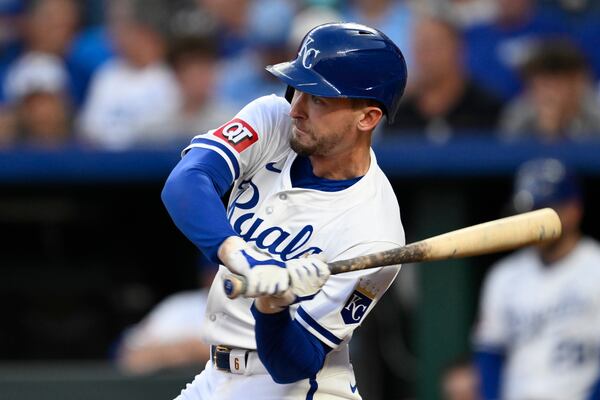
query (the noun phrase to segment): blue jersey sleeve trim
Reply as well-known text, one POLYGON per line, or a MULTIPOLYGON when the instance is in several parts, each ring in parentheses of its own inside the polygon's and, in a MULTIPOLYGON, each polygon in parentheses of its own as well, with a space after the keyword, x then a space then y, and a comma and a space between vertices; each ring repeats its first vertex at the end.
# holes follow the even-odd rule
POLYGON ((600 376, 598 376, 596 381, 595 382, 593 387, 592 388, 587 400, 600 400, 600 376))
POLYGON ((207 139, 200 137, 192 139, 192 145, 197 144, 202 144, 215 147, 219 149, 227 156, 231 163, 234 169, 234 176, 235 174, 234 180, 239 178, 240 174, 240 170, 239 163, 236 157, 230 149, 225 145, 214 140, 207 139))
POLYGON ((503 355, 507 352, 505 346, 497 344, 493 344, 483 343, 479 342, 481 343, 475 343, 474 348, 476 352, 492 353, 495 354, 503 355))
POLYGON ((505 359, 504 355, 495 352, 475 351, 475 360, 481 380, 480 388, 483 400, 496 400, 500 399, 503 368, 505 359))
POLYGON ((301 307, 299 307, 296 312, 302 319, 305 322, 316 331, 329 341, 336 345, 341 344, 342 340, 337 337, 319 324, 301 307))

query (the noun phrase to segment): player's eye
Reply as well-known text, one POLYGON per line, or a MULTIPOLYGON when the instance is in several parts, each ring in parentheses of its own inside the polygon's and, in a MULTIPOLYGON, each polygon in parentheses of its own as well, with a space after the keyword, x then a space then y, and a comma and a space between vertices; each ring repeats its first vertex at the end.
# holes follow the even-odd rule
POLYGON ((320 97, 316 96, 312 95, 314 96, 311 96, 311 99, 313 103, 319 105, 324 104, 324 100, 320 97))

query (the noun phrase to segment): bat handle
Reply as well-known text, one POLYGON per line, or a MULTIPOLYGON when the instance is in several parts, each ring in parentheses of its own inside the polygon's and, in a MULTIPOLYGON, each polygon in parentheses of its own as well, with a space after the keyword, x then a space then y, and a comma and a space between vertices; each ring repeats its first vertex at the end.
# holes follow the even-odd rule
POLYGON ((225 293, 229 299, 234 299, 246 293, 247 287, 247 279, 243 276, 229 273, 223 276, 223 285, 225 293))

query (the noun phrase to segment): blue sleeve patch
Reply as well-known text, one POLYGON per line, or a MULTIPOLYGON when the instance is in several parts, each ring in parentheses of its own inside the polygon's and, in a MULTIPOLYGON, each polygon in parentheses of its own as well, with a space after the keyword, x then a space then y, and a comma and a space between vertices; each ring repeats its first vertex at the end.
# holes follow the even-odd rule
POLYGON ((341 311, 342 318, 346 324, 356 324, 360 322, 368 309, 372 303, 372 299, 368 295, 357 289, 350 296, 341 311))

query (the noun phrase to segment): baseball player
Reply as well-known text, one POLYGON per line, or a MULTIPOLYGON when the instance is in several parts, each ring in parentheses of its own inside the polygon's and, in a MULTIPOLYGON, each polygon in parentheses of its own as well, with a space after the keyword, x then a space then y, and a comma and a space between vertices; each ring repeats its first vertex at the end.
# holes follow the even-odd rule
POLYGON ((579 228, 583 210, 580 189, 574 174, 557 159, 536 159, 524 164, 516 175, 514 201, 516 210, 523 211, 549 206, 556 210, 563 225, 563 236, 555 242, 521 250, 505 258, 494 266, 484 285, 479 322, 476 332, 476 355, 481 376, 484 399, 527 400, 575 400, 600 399, 600 243, 581 235, 579 228))
POLYGON ((380 168, 370 147, 372 132, 385 115, 392 122, 406 82, 406 67, 401 51, 382 33, 367 26, 351 23, 318 25, 303 38, 296 60, 267 67, 268 71, 289 86, 285 98, 269 95, 248 103, 234 118, 217 129, 194 138, 165 184, 162 196, 167 209, 178 228, 211 259, 222 264, 209 293, 203 329, 204 340, 212 345, 212 359, 203 370, 177 399, 360 399, 347 348, 354 329, 358 327, 395 278, 400 266, 367 270, 331 276, 326 263, 404 245, 404 235, 396 196, 380 168), (223 291, 222 276, 230 271, 244 276, 248 282, 246 297, 229 300, 223 291), (226 211, 219 200, 231 187, 231 193, 226 211))

